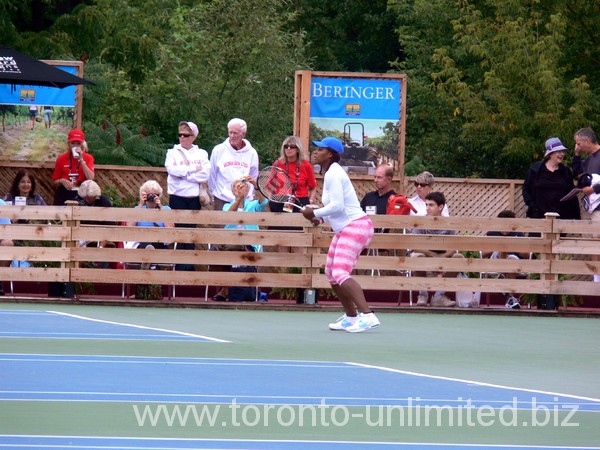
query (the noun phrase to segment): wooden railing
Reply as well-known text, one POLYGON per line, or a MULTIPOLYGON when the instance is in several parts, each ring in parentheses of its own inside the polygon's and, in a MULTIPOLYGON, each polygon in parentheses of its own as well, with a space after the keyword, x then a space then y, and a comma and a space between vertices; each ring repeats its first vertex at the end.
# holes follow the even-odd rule
MULTIPOLYGON (((332 233, 327 227, 313 227, 298 214, 252 213, 202 211, 166 211, 120 208, 0 206, 0 216, 16 221, 26 219, 29 223, 0 225, 0 237, 25 242, 22 246, 0 247, 0 261, 25 260, 34 263, 30 268, 0 268, 0 280, 25 281, 62 281, 100 283, 148 283, 184 285, 251 285, 265 287, 328 288, 329 284, 321 272, 332 233), (80 241, 134 241, 176 243, 190 242, 196 244, 196 250, 159 250, 80 247, 80 241), (101 269, 90 267, 96 262, 130 262, 195 264, 196 271, 172 271, 101 269), (80 222, 89 220, 123 223, 130 221, 159 221, 194 224, 197 228, 174 228, 85 225, 80 222), (208 251, 207 244, 262 244, 265 252, 208 251), (259 273, 218 272, 218 265, 251 265, 259 267, 259 273), (223 229, 223 224, 258 224, 261 230, 223 229), (301 248, 303 253, 279 253, 276 248, 281 245, 301 248), (284 231, 268 229, 274 226, 303 227, 299 230, 284 231), (302 268, 301 273, 288 273, 287 268, 302 268)), ((590 276, 600 272, 600 263, 591 261, 590 255, 600 255, 600 240, 588 236, 593 226, 589 220, 569 221, 550 218, 542 220, 459 217, 442 218, 399 216, 373 216, 375 225, 392 231, 375 235, 369 248, 389 250, 376 256, 363 256, 359 259, 356 278, 366 290, 430 290, 588 295, 598 295, 599 289, 590 276), (467 258, 410 258, 405 255, 405 249, 462 250, 467 258), (480 259, 477 254, 494 250, 536 254, 536 258, 516 261, 480 259), (461 271, 471 274, 472 278, 456 278, 403 276, 403 271, 461 271), (529 279, 481 279, 477 274, 481 272, 530 273, 529 279), (456 236, 415 235, 403 232, 415 228, 458 230, 456 236), (539 233, 541 237, 487 237, 484 232, 492 230, 539 233), (372 270, 381 271, 379 276, 370 276, 372 270)))

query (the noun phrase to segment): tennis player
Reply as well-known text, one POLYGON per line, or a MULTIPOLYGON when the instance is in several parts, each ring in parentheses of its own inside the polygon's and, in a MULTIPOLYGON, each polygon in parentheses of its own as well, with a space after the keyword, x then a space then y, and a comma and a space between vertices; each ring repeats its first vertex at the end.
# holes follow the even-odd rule
POLYGON ((368 306, 362 288, 350 275, 362 250, 370 243, 374 232, 373 223, 362 209, 353 186, 347 174, 339 164, 340 156, 344 151, 343 143, 337 138, 327 137, 320 141, 312 141, 316 148, 313 157, 313 162, 320 165, 324 180, 322 199, 324 206, 320 208, 306 207, 301 213, 316 226, 328 220, 335 234, 329 248, 324 273, 343 306, 345 314, 329 326, 329 330, 344 330, 348 332, 362 332, 379 326, 380 322, 368 306))

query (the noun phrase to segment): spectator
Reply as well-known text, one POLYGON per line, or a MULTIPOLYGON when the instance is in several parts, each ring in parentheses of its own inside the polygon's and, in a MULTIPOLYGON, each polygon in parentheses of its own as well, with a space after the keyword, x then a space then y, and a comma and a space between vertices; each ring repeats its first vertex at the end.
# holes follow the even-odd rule
MULTIPOLYGON (((300 138, 296 136, 288 136, 282 143, 280 151, 280 156, 272 165, 284 171, 290 179, 294 187, 294 196, 298 205, 305 206, 314 202, 317 184, 314 174, 314 170, 307 157, 305 149, 300 138)), ((269 207, 272 212, 283 212, 283 203, 269 202, 269 207)), ((299 212, 299 210, 294 208, 294 212, 299 212)))
MULTIPOLYGON (((12 183, 10 190, 6 195, 4 199, 7 202, 14 204, 24 201, 26 205, 34 205, 45 206, 46 203, 42 196, 36 192, 37 184, 34 175, 29 171, 25 169, 21 169, 17 173, 12 183)), ((22 240, 14 240, 12 245, 19 246, 23 246, 27 244, 22 240)), ((18 267, 25 267, 29 265, 29 262, 20 260, 22 261, 17 261, 18 267)), ((16 222, 22 224, 31 223, 31 221, 27 219, 20 219, 16 222)))
MULTIPOLYGON (((223 211, 263 212, 267 208, 268 202, 262 195, 258 189, 256 191, 258 195, 258 200, 247 201, 247 197, 250 186, 257 187, 256 180, 248 176, 244 176, 232 183, 231 189, 235 197, 235 201, 224 204, 223 211)), ((220 248, 224 250, 237 251, 251 251, 258 252, 262 251, 262 246, 258 245, 244 246, 246 245, 227 245, 220 248)), ((227 224, 224 229, 235 229, 256 230, 260 229, 258 225, 247 224, 243 225, 237 224, 227 224)), ((224 301, 228 299, 229 291, 229 287, 221 287, 219 291, 212 299, 216 301, 224 301)), ((226 266, 226 270, 231 270, 231 266, 226 266)))
MULTIPOLYGON (((446 202, 443 193, 439 192, 431 192, 425 196, 425 200, 427 216, 438 217, 442 216, 446 202)), ((455 250, 413 250, 410 257, 435 257, 458 258, 464 258, 464 256, 455 250)), ((431 299, 431 306, 449 307, 453 306, 457 303, 450 299, 445 295, 445 291, 436 291, 431 299)), ((412 234, 445 235, 456 235, 456 230, 420 229, 414 229, 412 234)), ((458 272, 428 272, 414 271, 415 276, 457 277, 458 272)), ((427 306, 430 300, 428 291, 420 289, 417 301, 417 306, 427 306)))
POLYGON ((51 128, 52 122, 52 114, 54 110, 52 106, 44 106, 43 110, 45 127, 47 129, 51 128))
MULTIPOLYGON (((387 212, 388 201, 391 196, 396 194, 393 188, 392 181, 394 173, 393 168, 388 164, 382 164, 377 167, 375 172, 374 181, 376 190, 366 193, 360 203, 362 209, 369 215, 373 215, 378 214, 385 215, 387 212)), ((378 255, 382 252, 388 253, 387 250, 374 249, 372 253, 366 253, 378 255)), ((390 231, 386 229, 379 228, 374 231, 377 233, 386 233, 390 231)))
POLYGON ((388 200, 391 195, 395 195, 395 191, 393 189, 392 181, 394 173, 393 169, 394 168, 387 164, 382 164, 377 167, 375 172, 374 181, 376 190, 366 193, 360 203, 361 207, 368 215, 381 214, 385 215, 386 213, 388 200))
MULTIPOLYGON (((591 176, 600 175, 600 145, 597 137, 594 131, 590 128, 582 128, 575 133, 575 148, 572 166, 574 175, 578 177, 583 173, 587 173, 591 176), (582 160, 582 153, 588 155, 582 160)), ((589 199, 592 194, 600 194, 600 183, 591 183, 590 186, 583 187, 583 192, 589 199)), ((595 209, 589 211, 591 220, 597 224, 600 224, 600 204, 595 209)), ((591 255, 591 261, 600 262, 600 255, 591 255)), ((600 272, 594 275, 594 282, 600 282, 600 272)), ((599 238, 600 234, 593 234, 594 237, 599 238)))
POLYGON ((361 287, 356 280, 351 277, 351 272, 355 266, 361 252, 370 242, 374 232, 373 223, 361 208, 353 185, 347 174, 339 164, 340 157, 344 152, 344 146, 338 138, 326 137, 321 141, 312 141, 317 148, 313 153, 314 161, 319 164, 324 175, 322 200, 324 206, 320 208, 306 208, 301 212, 306 219, 317 225, 327 220, 335 233, 329 248, 325 265, 325 274, 332 288, 338 297, 344 309, 344 315, 335 322, 328 325, 330 330, 344 330, 350 332, 362 332, 379 326, 380 322, 368 305, 361 287))
POLYGON ((3 199, 6 201, 15 204, 18 197, 24 197, 26 205, 36 205, 45 206, 46 202, 40 194, 36 192, 37 184, 34 176, 28 169, 20 169, 17 173, 12 183, 10 190, 3 199))
POLYGON ((78 203, 82 206, 108 207, 112 207, 112 204, 109 198, 102 194, 101 190, 99 186, 95 181, 91 180, 87 180, 82 182, 78 190, 78 195, 77 199, 78 203))
POLYGON ((576 198, 563 202, 559 201, 574 188, 573 175, 571 171, 563 162, 567 149, 558 138, 550 138, 545 142, 546 151, 543 160, 532 164, 527 174, 522 190, 523 199, 528 207, 527 212, 527 218, 544 218, 545 213, 550 212, 558 213, 561 219, 580 219, 580 208, 576 198))
POLYGON ((77 196, 77 189, 80 184, 87 179, 94 180, 94 157, 88 152, 88 148, 83 131, 76 129, 69 131, 67 142, 67 151, 58 156, 56 162, 52 177, 56 191, 54 201, 54 205, 64 205, 66 200, 75 200, 77 196))
MULTIPOLYGON (((14 246, 13 240, 2 238, 0 238, 0 247, 9 246, 14 246)), ((9 260, 0 260, 0 267, 10 267, 11 261, 9 260)), ((0 225, 10 224, 11 222, 8 218, 0 218, 0 225)), ((3 288, 3 283, 0 279, 0 296, 5 295, 3 288)), ((0 206, 7 205, 4 201, 0 199, 0 206)))
MULTIPOLYGON (((148 180, 139 188, 139 204, 134 207, 136 208, 166 210, 172 209, 166 205, 162 205, 161 200, 163 193, 163 189, 157 181, 153 180, 148 180)), ((160 221, 139 221, 135 222, 128 222, 126 226, 155 227, 173 227, 174 223, 168 223, 160 221)), ((130 248, 137 248, 164 249, 167 247, 164 243, 158 242, 144 242, 142 243, 131 243, 126 246, 130 248)))
MULTIPOLYGON (((482 258, 516 260, 529 258, 527 254, 518 252, 510 252, 495 251, 491 252, 482 252, 482 258)), ((524 233, 516 231, 488 231, 485 236, 498 237, 525 237, 524 233)), ((503 294, 506 299, 506 305, 516 309, 520 308, 520 300, 512 295, 511 293, 505 293, 503 294)), ((527 277, 527 273, 516 273, 498 273, 498 278, 514 279, 527 277)), ((516 216, 512 210, 507 209, 500 212, 497 217, 500 218, 515 218, 516 216)))
MULTIPOLYGON (((590 128, 582 128, 576 132, 574 137, 575 143, 574 158, 573 156, 572 167, 574 176, 577 177, 583 173, 596 174, 600 174, 600 144, 598 143, 598 139, 594 131, 590 128), (582 158, 582 154, 586 155, 585 159, 582 158)), ((594 188, 596 193, 600 193, 600 186, 594 188)))
MULTIPOLYGON (((431 192, 432 192, 435 181, 434 176, 429 172, 425 171, 416 176, 415 183, 417 194, 413 197, 408 200, 418 212, 411 211, 409 215, 422 216, 427 215, 426 204, 426 196, 431 192)), ((449 217, 449 210, 447 205, 445 205, 441 215, 445 217, 449 217)))
MULTIPOLYGON (((113 207, 110 199, 103 194, 98 184, 92 180, 86 180, 79 186, 77 201, 80 206, 103 207, 113 207)), ((115 248, 121 244, 119 243, 107 240, 101 241, 80 241, 79 246, 95 247, 115 248)), ((114 221, 81 221, 81 224, 86 225, 110 225, 114 226, 118 223, 114 221)), ((97 262, 91 265, 92 267, 101 268, 117 268, 116 264, 112 264, 107 262, 97 262)))
MULTIPOLYGON (((207 152, 195 145, 194 141, 198 135, 198 127, 194 122, 180 121, 178 128, 179 143, 167 152, 165 164, 168 174, 167 178, 169 198, 169 207, 176 210, 201 210, 200 190, 201 184, 207 182, 210 172, 210 164, 207 152)), ((178 244, 178 249, 195 250, 195 244, 186 242, 178 244)), ((187 264, 177 264, 176 270, 193 270, 193 265, 187 264)), ((195 228, 194 224, 179 224, 175 227, 195 228)))
POLYGON ((31 130, 35 129, 34 128, 38 112, 38 107, 34 105, 31 105, 29 108, 29 113, 31 130))
MULTIPOLYGON (((225 204, 233 202, 235 198, 231 188, 234 181, 248 175, 255 180, 258 175, 259 159, 256 151, 245 137, 247 130, 247 125, 245 121, 237 117, 228 122, 228 131, 229 137, 222 143, 213 148, 210 158, 210 166, 209 187, 214 200, 214 210, 222 210, 225 204)), ((248 198, 253 199, 254 189, 250 188, 248 192, 248 198)))

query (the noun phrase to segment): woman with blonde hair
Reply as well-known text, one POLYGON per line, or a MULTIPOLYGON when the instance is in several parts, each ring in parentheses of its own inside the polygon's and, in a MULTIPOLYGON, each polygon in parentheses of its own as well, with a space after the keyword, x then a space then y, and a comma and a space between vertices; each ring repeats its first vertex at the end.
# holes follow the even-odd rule
MULTIPOLYGON (((282 143, 280 151, 280 156, 272 165, 286 172, 291 181, 294 188, 293 194, 295 198, 296 203, 303 206, 314 202, 317 184, 314 174, 314 169, 307 157, 306 152, 301 140, 298 136, 288 136, 282 143)), ((283 204, 271 202, 269 204, 271 212, 279 212, 283 211, 283 204)), ((295 213, 300 210, 294 209, 295 213)))
MULTIPOLYGON (((164 205, 160 202, 163 195, 163 189, 157 181, 153 180, 149 180, 142 184, 139 190, 139 204, 134 207, 136 208, 149 209, 168 210, 172 209, 168 205, 164 205)), ((174 223, 167 223, 159 221, 154 222, 144 221, 139 221, 137 222, 128 222, 127 226, 144 226, 151 227, 155 226, 160 227, 173 227, 174 223)), ((160 244, 160 248, 164 247, 164 244, 160 244)))

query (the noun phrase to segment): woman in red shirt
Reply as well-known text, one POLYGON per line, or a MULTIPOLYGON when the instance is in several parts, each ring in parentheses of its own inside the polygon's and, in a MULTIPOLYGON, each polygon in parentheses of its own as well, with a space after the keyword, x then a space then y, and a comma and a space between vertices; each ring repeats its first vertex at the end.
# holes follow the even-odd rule
POLYGON ((56 162, 52 177, 54 185, 56 189, 54 205, 64 205, 66 200, 75 200, 77 196, 77 190, 80 184, 86 180, 94 180, 94 157, 88 152, 88 148, 83 131, 77 129, 73 129, 68 133, 67 144, 67 151, 58 156, 56 162))
MULTIPOLYGON (((317 184, 315 179, 313 167, 307 157, 306 151, 299 137, 295 136, 289 136, 283 141, 280 152, 280 157, 272 164, 286 172, 290 179, 294 188, 293 193, 297 200, 297 204, 304 206, 314 202, 317 184)), ((283 204, 271 202, 269 204, 271 212, 279 212, 283 211, 283 204)), ((294 208, 295 213, 300 211, 294 208)))

